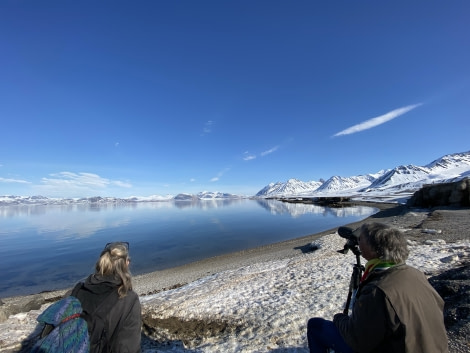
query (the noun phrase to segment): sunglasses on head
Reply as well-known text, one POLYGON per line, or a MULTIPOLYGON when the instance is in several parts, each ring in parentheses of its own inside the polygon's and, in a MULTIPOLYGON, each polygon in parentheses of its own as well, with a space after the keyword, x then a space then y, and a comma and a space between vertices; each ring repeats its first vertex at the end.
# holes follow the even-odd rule
POLYGON ((129 252, 129 242, 109 242, 111 243, 107 243, 104 249, 105 250, 110 250, 116 247, 117 246, 124 246, 129 252))

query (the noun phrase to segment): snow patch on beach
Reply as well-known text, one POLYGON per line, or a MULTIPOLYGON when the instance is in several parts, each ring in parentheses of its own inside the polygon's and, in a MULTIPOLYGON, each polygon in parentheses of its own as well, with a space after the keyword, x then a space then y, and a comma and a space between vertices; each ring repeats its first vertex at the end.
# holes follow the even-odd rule
MULTIPOLYGON (((333 233, 311 244, 317 250, 286 259, 262 262, 234 270, 229 270, 208 276, 179 288, 140 298, 144 314, 155 319, 175 321, 181 325, 180 330, 167 331, 163 328, 156 329, 152 337, 144 337, 142 344, 142 353, 172 352, 177 353, 204 353, 227 352, 249 353, 264 352, 287 353, 307 353, 306 325, 309 318, 314 317, 332 318, 334 314, 343 310, 349 287, 349 282, 355 258, 354 253, 341 254, 337 251, 344 248, 344 239, 333 233), (200 326, 190 326, 195 323, 200 326)), ((409 241, 410 256, 407 263, 430 275, 455 267, 462 261, 470 259, 470 239, 450 244, 438 239, 421 244, 409 241)), ((14 351, 36 328, 36 317, 48 305, 44 305, 41 309, 9 316, 8 320, 0 324, 0 351, 14 351)))
MULTIPOLYGON (((186 340, 184 346, 181 342, 184 338, 163 329, 159 330, 158 339, 165 337, 174 343, 164 346, 156 344, 143 348, 145 352, 254 352, 307 352, 306 325, 310 317, 332 318, 334 314, 343 310, 349 287, 349 282, 355 258, 353 253, 341 254, 336 251, 343 248, 345 241, 335 233, 326 236, 314 243, 318 250, 289 259, 265 262, 215 274, 196 281, 180 288, 141 298, 144 311, 153 318, 162 319, 177 318, 182 322, 190 320, 199 320, 206 323, 215 322, 229 323, 236 328, 217 335, 211 334, 196 340, 186 340)), ((462 258, 468 258, 470 254, 470 241, 448 244, 443 241, 434 241, 423 245, 409 242, 410 256, 407 263, 428 274, 455 267, 462 258)))

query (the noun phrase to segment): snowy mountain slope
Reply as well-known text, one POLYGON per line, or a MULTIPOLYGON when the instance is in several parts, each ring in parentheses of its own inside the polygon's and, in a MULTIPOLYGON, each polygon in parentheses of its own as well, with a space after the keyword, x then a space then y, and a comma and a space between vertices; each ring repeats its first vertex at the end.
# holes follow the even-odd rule
POLYGON ((411 165, 405 166, 399 166, 387 172, 383 175, 372 182, 368 188, 369 189, 382 189, 402 184, 406 184, 414 182, 423 181, 427 179, 430 174, 430 170, 428 168, 411 165))
POLYGON ((224 199, 237 199, 242 197, 240 196, 228 193, 214 192, 205 191, 197 194, 197 198, 200 200, 205 200, 224 199))
POLYGON ((438 168, 445 169, 455 168, 462 167, 467 167, 470 163, 470 150, 469 152, 457 153, 449 155, 444 156, 432 162, 425 167, 432 169, 438 168))
POLYGON ((244 197, 228 193, 212 192, 205 191, 197 194, 197 195, 182 193, 175 196, 169 195, 165 196, 155 195, 144 197, 133 196, 128 198, 100 197, 99 196, 93 197, 75 199, 71 198, 66 199, 62 198, 50 198, 42 196, 18 196, 12 195, 0 196, 0 206, 7 206, 42 205, 72 205, 76 204, 85 205, 123 204, 128 204, 138 202, 157 202, 180 201, 190 202, 224 200, 234 200, 243 198, 244 197))
MULTIPOLYGON (((296 197, 310 197, 347 196, 359 198, 369 198, 374 197, 393 199, 402 199, 410 196, 425 184, 453 182, 470 176, 470 151, 446 155, 424 166, 402 165, 389 170, 383 170, 365 175, 345 177, 333 176, 326 181, 310 181, 306 182, 295 179, 290 179, 286 182, 271 183, 258 192, 255 197, 259 198, 296 197)), ((182 193, 175 196, 169 195, 164 196, 154 195, 145 197, 135 196, 123 199, 110 197, 94 197, 75 199, 48 198, 41 196, 0 196, 0 206, 66 204, 121 204, 139 202, 186 201, 194 202, 203 201, 231 200, 240 199, 245 197, 228 193, 203 191, 195 195, 182 193)))
POLYGON ((362 176, 346 177, 334 176, 329 179, 320 186, 315 192, 321 193, 325 193, 336 192, 346 190, 360 189, 369 186, 377 177, 370 175, 360 175, 362 176))
POLYGON ((285 183, 280 182, 276 183, 272 183, 268 185, 256 194, 256 196, 264 195, 269 196, 267 195, 290 194, 295 194, 305 192, 311 192, 317 189, 323 183, 313 181, 307 182, 303 182, 296 179, 290 179, 285 183))
POLYGON ((468 167, 470 164, 470 151, 465 153, 458 153, 450 155, 445 156, 438 159, 425 166, 427 168, 431 171, 431 174, 439 174, 444 173, 450 177, 457 176, 463 173, 468 172, 468 167), (454 175, 451 174, 454 173, 454 175))
POLYGON ((270 184, 258 192, 255 197, 272 197, 319 196, 360 196, 365 194, 370 195, 391 195, 398 194, 403 195, 407 193, 410 195, 425 184, 429 184, 456 181, 470 176, 470 152, 450 154, 437 159, 425 166, 401 165, 389 170, 383 170, 376 173, 358 176, 344 177, 338 176, 334 176, 319 185, 313 181, 308 183, 315 186, 309 189, 307 184, 295 179, 291 179, 284 183, 280 182, 270 184))

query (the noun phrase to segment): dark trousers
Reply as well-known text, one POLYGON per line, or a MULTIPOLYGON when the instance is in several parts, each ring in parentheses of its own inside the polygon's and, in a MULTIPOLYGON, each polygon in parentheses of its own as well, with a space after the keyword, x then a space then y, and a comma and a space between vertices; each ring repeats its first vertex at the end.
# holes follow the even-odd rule
POLYGON ((313 318, 308 321, 307 330, 308 346, 309 344, 310 353, 327 353, 329 349, 333 349, 337 353, 353 353, 353 351, 346 343, 343 339, 338 330, 332 321, 329 321, 322 318, 313 318))

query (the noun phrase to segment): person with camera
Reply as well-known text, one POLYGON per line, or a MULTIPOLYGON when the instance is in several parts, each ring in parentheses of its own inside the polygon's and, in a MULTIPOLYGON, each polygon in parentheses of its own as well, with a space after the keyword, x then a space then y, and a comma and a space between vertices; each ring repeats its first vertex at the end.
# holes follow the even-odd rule
POLYGON ((352 311, 349 316, 346 311, 334 315, 333 321, 317 318, 310 319, 308 323, 307 335, 310 353, 327 352, 331 349, 337 352, 392 352, 396 353, 403 352, 448 352, 448 343, 443 314, 444 301, 432 287, 423 273, 405 263, 409 253, 403 233, 399 230, 380 223, 366 223, 356 230, 351 232, 353 240, 349 239, 348 244, 352 241, 358 245, 363 258, 367 260, 357 291, 353 296, 352 311))

